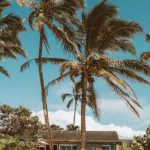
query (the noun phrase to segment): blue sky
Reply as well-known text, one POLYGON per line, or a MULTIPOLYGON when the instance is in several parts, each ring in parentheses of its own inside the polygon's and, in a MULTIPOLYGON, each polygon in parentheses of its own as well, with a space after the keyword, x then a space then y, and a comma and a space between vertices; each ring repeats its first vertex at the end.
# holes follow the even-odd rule
MULTIPOLYGON (((12 60, 8 59, 0 64, 7 68, 11 74, 11 78, 7 78, 0 74, 0 104, 8 104, 12 106, 17 106, 22 105, 29 108, 34 111, 40 111, 42 108, 38 75, 37 67, 33 64, 29 69, 22 73, 19 72, 20 66, 27 60, 19 57, 18 60, 12 60)), ((100 80, 96 80, 96 84, 95 84, 100 101, 100 105, 102 116, 99 122, 103 124, 113 124, 121 126, 128 126, 136 130, 145 130, 150 123, 150 87, 136 83, 129 82, 135 91, 140 101, 144 108, 144 110, 140 110, 141 120, 139 119, 130 112, 127 107, 124 107, 124 103, 121 102, 111 91, 104 82, 100 80)), ((150 31, 150 18, 149 14, 150 2, 149 0, 132 0, 109 0, 108 2, 113 4, 117 6, 119 11, 119 17, 122 19, 135 21, 141 24, 145 31, 148 32, 150 31)), ((66 104, 61 101, 61 94, 71 91, 71 83, 67 80, 66 80, 59 85, 52 87, 49 92, 48 99, 48 103, 49 111, 53 112, 59 110, 63 110, 68 111, 65 107, 66 104)), ((22 42, 24 49, 28 52, 29 59, 34 58, 37 56, 39 38, 39 34, 36 30, 32 31, 26 23, 27 28, 27 32, 20 33, 20 38, 22 42)), ((51 32, 47 32, 47 36, 48 36, 51 47, 50 54, 51 57, 68 57, 63 54, 63 49, 61 46, 53 36, 51 32)), ((146 43, 144 35, 138 35, 132 39, 134 43, 137 50, 139 56, 142 52, 150 49, 150 43, 146 43)), ((45 65, 44 68, 45 83, 47 83, 59 75, 58 67, 51 65, 45 65)), ((4 13, 12 12, 24 18, 28 16, 30 10, 18 6, 14 0, 11 7, 4 13)), ((90 9, 96 4, 100 2, 100 0, 86 0, 87 5, 86 12, 90 9)), ((116 54, 115 53, 115 57, 120 58, 132 58, 132 56, 124 53, 116 54)), ((92 116, 91 112, 88 108, 87 115, 92 116)), ((78 111, 80 112, 80 107, 78 107, 78 111)), ((46 52, 44 55, 47 56, 46 52)), ((147 79, 150 80, 150 78, 147 79)))

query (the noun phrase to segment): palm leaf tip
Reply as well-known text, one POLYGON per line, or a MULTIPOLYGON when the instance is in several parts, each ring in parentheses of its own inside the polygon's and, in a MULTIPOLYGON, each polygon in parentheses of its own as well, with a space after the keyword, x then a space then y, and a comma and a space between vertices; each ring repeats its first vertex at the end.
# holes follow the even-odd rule
POLYGON ((150 33, 147 33, 146 36, 146 41, 150 42, 150 33))
POLYGON ((5 68, 1 66, 0 67, 0 72, 5 75, 5 76, 10 77, 9 73, 8 73, 6 69, 5 71, 5 68))
POLYGON ((73 102, 73 99, 69 100, 68 104, 67 105, 68 110, 69 109, 73 102))
POLYGON ((20 72, 22 72, 28 68, 30 67, 30 61, 32 60, 25 62, 20 68, 20 72))

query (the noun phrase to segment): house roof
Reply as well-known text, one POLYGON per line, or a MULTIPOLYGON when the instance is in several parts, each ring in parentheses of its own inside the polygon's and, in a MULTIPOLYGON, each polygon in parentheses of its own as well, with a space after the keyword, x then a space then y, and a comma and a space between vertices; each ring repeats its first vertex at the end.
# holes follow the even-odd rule
MULTIPOLYGON (((118 137, 118 135, 116 131, 88 131, 87 130, 86 135, 87 142, 92 143, 119 143, 121 142, 118 137)), ((65 141, 66 142, 80 142, 81 140, 81 132, 79 131, 54 131, 52 133, 54 143, 55 142, 57 141, 61 142, 65 141)), ((41 134, 41 135, 43 139, 44 140, 48 140, 48 135, 47 137, 46 131, 42 131, 41 134)))

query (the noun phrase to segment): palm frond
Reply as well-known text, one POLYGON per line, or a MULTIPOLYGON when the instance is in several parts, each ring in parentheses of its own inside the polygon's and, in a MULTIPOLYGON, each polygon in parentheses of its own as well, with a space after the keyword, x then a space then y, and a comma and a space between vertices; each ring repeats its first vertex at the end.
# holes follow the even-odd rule
POLYGON ((142 52, 140 59, 141 57, 141 61, 144 62, 148 61, 150 58, 150 51, 148 51, 143 53, 142 52))
POLYGON ((5 0, 0 0, 0 15, 1 13, 1 12, 5 10, 9 5, 10 7, 10 2, 5 0))
POLYGON ((150 33, 147 33, 146 36, 146 41, 150 42, 150 33))
POLYGON ((139 102, 136 98, 131 96, 126 92, 123 90, 117 85, 108 79, 107 82, 117 91, 123 96, 128 98, 136 105, 141 108, 142 108, 141 104, 139 102))
POLYGON ((66 31, 65 33, 61 28, 59 28, 55 25, 46 20, 44 22, 52 31, 56 37, 58 41, 62 42, 62 43, 64 47, 65 51, 73 54, 81 59, 83 58, 82 55, 81 51, 80 50, 79 46, 76 42, 76 40, 74 43, 74 39, 71 38, 73 37, 69 37, 66 31))
POLYGON ((73 102, 73 99, 69 100, 69 102, 67 104, 67 108, 69 109, 73 102))
POLYGON ((132 81, 138 81, 139 83, 148 84, 149 86, 150 82, 145 79, 143 79, 145 78, 141 76, 134 72, 130 70, 123 69, 112 67, 110 67, 107 69, 119 75, 124 76, 132 81))
POLYGON ((33 31, 33 27, 34 25, 33 24, 34 20, 37 16, 37 11, 33 11, 33 13, 32 11, 28 17, 28 21, 31 28, 33 31))
POLYGON ((117 10, 115 6, 108 4, 106 4, 106 0, 103 0, 100 4, 96 5, 88 15, 85 15, 83 22, 84 22, 84 26, 86 34, 86 43, 90 49, 91 47, 92 49, 93 43, 94 42, 96 38, 98 33, 100 32, 100 28, 102 27, 103 23, 104 23, 111 18, 112 18, 117 15, 117 10))
POLYGON ((121 60, 123 61, 119 61, 118 66, 119 67, 120 67, 131 70, 138 72, 143 73, 148 76, 150 75, 150 66, 149 65, 144 63, 140 61, 134 60, 121 60))
POLYGON ((69 61, 68 60, 59 58, 54 58, 44 57, 42 58, 38 58, 32 59, 26 62, 21 66, 20 70, 22 73, 25 69, 29 68, 31 63, 34 62, 37 64, 40 62, 43 64, 51 63, 52 64, 59 65, 65 62, 65 61, 69 61))
POLYGON ((110 51, 114 52, 115 51, 121 51, 119 50, 126 52, 128 52, 134 55, 136 55, 136 51, 134 46, 132 42, 126 39, 123 39, 119 40, 113 40, 113 44, 111 44, 111 46, 110 51))
POLYGON ((5 75, 5 76, 10 77, 9 73, 8 73, 6 69, 5 71, 5 68, 1 66, 0 67, 0 72, 5 75))
POLYGON ((107 80, 105 81, 107 81, 109 85, 112 89, 121 99, 122 100, 124 101, 129 108, 136 116, 140 118, 139 112, 137 110, 126 98, 122 95, 123 93, 119 90, 115 88, 117 87, 112 85, 114 84, 112 84, 107 80))
POLYGON ((59 83, 64 80, 64 79, 70 75, 70 72, 68 72, 66 73, 61 75, 57 78, 48 83, 46 87, 45 86, 46 93, 48 93, 48 89, 52 86, 59 83))
POLYGON ((99 121, 100 117, 100 114, 99 101, 97 97, 96 91, 93 86, 94 85, 90 85, 90 87, 88 89, 88 97, 87 95, 88 99, 87 100, 89 101, 86 102, 89 107, 91 108, 94 115, 99 121))
POLYGON ((78 61, 68 61, 64 62, 60 67, 60 71, 62 75, 67 69, 71 69, 78 70, 78 72, 81 70, 80 65, 78 61))
POLYGON ((65 93, 61 96, 63 101, 65 101, 65 99, 73 96, 74 95, 67 93, 65 93))
POLYGON ((49 54, 49 52, 50 46, 46 36, 44 26, 40 29, 40 33, 42 37, 42 39, 44 44, 48 54, 49 54))
POLYGON ((103 70, 100 71, 95 74, 98 76, 102 76, 104 78, 109 78, 109 80, 116 82, 116 83, 125 89, 130 93, 136 97, 135 93, 132 88, 131 88, 129 84, 128 84, 123 80, 118 77, 112 73, 108 72, 107 71, 103 69, 103 70))

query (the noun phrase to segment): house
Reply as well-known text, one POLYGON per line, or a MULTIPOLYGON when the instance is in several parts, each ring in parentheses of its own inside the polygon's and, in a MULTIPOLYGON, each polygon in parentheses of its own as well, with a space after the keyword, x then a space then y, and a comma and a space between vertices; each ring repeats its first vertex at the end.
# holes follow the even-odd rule
MULTIPOLYGON (((87 142, 86 140, 87 146, 87 150, 118 150, 117 148, 120 144, 121 146, 121 141, 119 140, 118 135, 116 131, 87 131, 86 134, 87 142)), ((80 131, 54 131, 52 132, 53 140, 53 150, 81 150, 81 144, 80 146, 81 140, 81 135, 80 131)), ((42 131, 41 134, 41 136, 44 142, 48 143, 48 137, 46 131, 42 131)), ((36 149, 43 150, 49 150, 49 145, 42 146, 41 144, 41 147, 36 149)))

